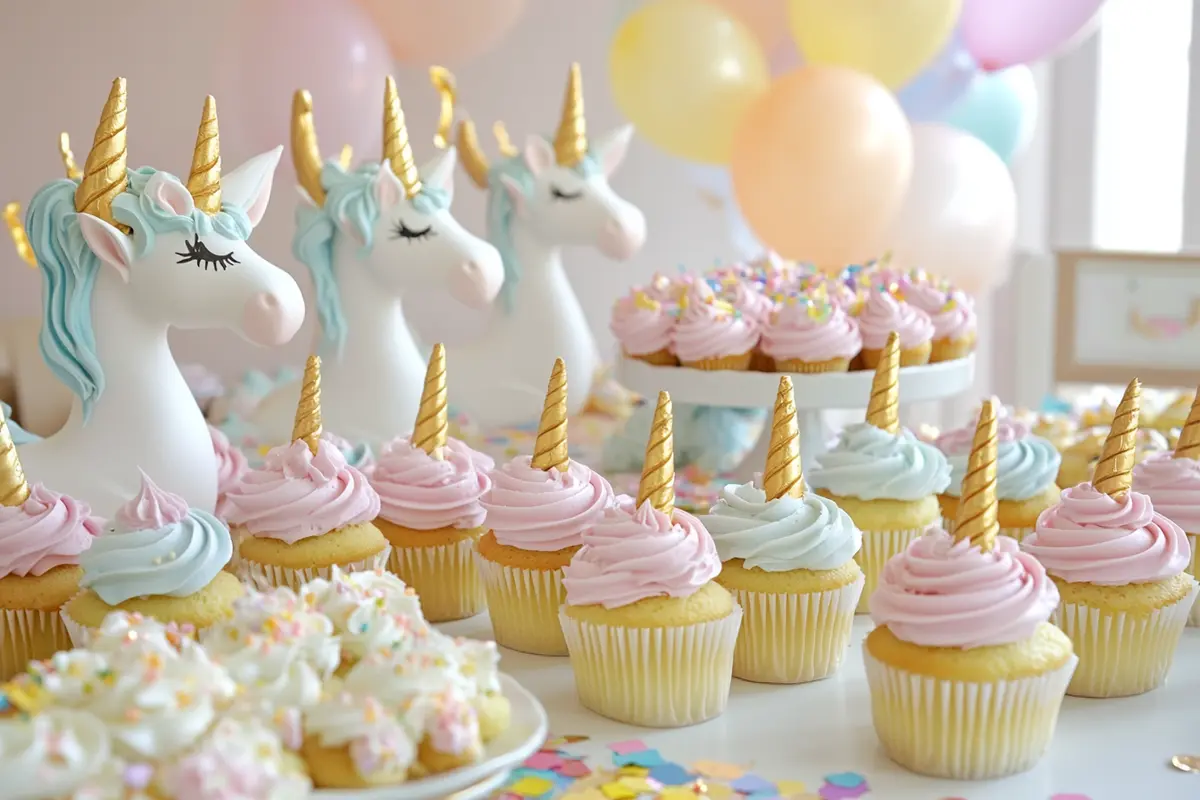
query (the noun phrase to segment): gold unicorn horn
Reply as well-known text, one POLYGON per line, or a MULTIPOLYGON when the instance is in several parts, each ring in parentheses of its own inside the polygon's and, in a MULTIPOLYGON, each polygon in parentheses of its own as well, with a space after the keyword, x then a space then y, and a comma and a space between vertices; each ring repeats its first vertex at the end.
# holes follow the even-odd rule
POLYGON ((6 417, 2 409, 0 409, 0 506, 20 506, 29 496, 30 490, 14 444, 6 417))
POLYGON ((418 170, 415 164, 404 117, 394 79, 389 74, 385 81, 384 115, 383 120, 383 158, 389 162, 392 170, 403 186, 407 198, 412 199, 421 191, 422 186, 418 170))
POLYGON ((997 510, 998 415, 995 400, 989 399, 983 403, 979 415, 966 471, 961 488, 954 533, 955 541, 967 540, 986 552, 993 549, 999 529, 997 510))
POLYGON ((478 137, 474 124, 471 120, 461 120, 457 127, 456 144, 459 156, 459 160, 468 176, 479 189, 486 189, 488 185, 488 176, 490 169, 490 164, 479 142, 478 137))
POLYGON ((298 89, 293 97, 290 137, 292 159, 298 182, 315 204, 319 207, 324 204, 326 196, 321 180, 322 163, 313 118, 312 98, 308 90, 298 89))
POLYGON ((422 394, 416 420, 411 438, 413 446, 420 448, 436 460, 443 460, 448 434, 448 401, 445 350, 443 343, 438 343, 434 347, 426 370, 422 394))
POLYGON ((197 209, 211 216, 218 213, 221 208, 221 167, 219 129, 215 101, 214 97, 210 95, 205 98, 201 122, 198 131, 187 186, 197 209))
POLYGON ((59 150, 67 178, 73 180, 78 180, 82 177, 82 173, 76 164, 74 155, 70 145, 70 138, 68 133, 62 132, 59 137, 59 150))
POLYGON ((555 136, 555 149, 556 161, 560 166, 569 167, 577 165, 587 153, 588 146, 580 64, 576 62, 571 65, 568 82, 563 104, 561 120, 555 136))
POLYGON ((900 349, 898 333, 893 331, 889 336, 876 368, 872 383, 870 399, 866 415, 866 422, 888 433, 897 433, 899 429, 898 383, 899 379, 899 353, 900 349))
POLYGON ((1135 458, 1140 409, 1140 381, 1135 378, 1129 384, 1116 410, 1111 427, 1094 470, 1092 482, 1095 489, 1108 495, 1119 502, 1123 500, 1131 485, 1135 458))
POLYGON ((1189 458, 1195 460, 1200 460, 1200 389, 1198 389, 1190 408, 1188 416, 1180 434, 1174 453, 1174 458, 1189 458))
POLYGON ((636 502, 638 508, 648 500, 653 507, 669 517, 673 516, 675 496, 674 485, 675 480, 673 446, 673 425, 672 404, 668 392, 660 390, 646 449, 636 502))
POLYGON ((775 404, 766 465, 762 479, 762 486, 768 501, 788 496, 798 498, 804 495, 804 486, 799 441, 799 432, 793 386, 789 376, 781 376, 775 404))
POLYGON ((531 464, 535 469, 548 470, 554 468, 565 473, 569 466, 567 404, 567 376, 565 364, 562 358, 557 358, 555 362, 548 384, 534 448, 531 464))
POLYGON ((304 441, 312 454, 317 455, 319 441, 323 432, 320 402, 320 356, 310 355, 307 359, 301 392, 293 426, 292 441, 304 441))
POLYGON ((431 82, 439 96, 440 103, 438 124, 434 139, 435 146, 440 149, 446 149, 450 143, 449 139, 452 131, 456 96, 456 82, 452 73, 444 67, 438 66, 431 66, 429 72, 431 82))
POLYGON ((10 202, 4 206, 3 217, 6 225, 9 229, 17 255, 31 267, 36 268, 37 264, 36 257, 21 218, 21 208, 18 202, 10 202))
POLYGON ((94 136, 93 145, 86 158, 82 177, 75 193, 75 207, 78 212, 91 214, 129 233, 130 229, 116 221, 112 214, 112 203, 116 196, 125 191, 127 184, 127 92, 125 78, 116 78, 113 83, 94 136))

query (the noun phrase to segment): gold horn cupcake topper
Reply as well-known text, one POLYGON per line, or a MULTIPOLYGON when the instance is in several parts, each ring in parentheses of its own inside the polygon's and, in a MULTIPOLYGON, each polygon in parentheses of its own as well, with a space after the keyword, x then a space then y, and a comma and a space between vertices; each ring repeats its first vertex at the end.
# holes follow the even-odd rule
POLYGON ((980 411, 966 473, 963 480, 955 523, 954 538, 958 541, 966 540, 986 551, 993 549, 999 529, 997 510, 998 413, 995 401, 989 398, 983 404, 980 411))
POLYGON ((762 486, 768 501, 788 496, 799 498, 805 494, 799 443, 799 432, 792 381, 787 375, 780 378, 775 404, 766 465, 762 479, 762 486))
POLYGON ((554 468, 565 472, 569 467, 567 404, 567 377, 565 363, 562 358, 557 358, 555 362, 548 384, 534 448, 531 464, 535 469, 549 470, 554 468))
POLYGON ((301 392, 293 426, 292 441, 304 441, 312 454, 316 455, 322 432, 322 423, 320 401, 320 356, 311 355, 307 358, 301 392))
POLYGON ((408 133, 395 82, 392 76, 386 76, 383 127, 383 159, 388 161, 393 172, 400 181, 409 200, 415 197, 423 188, 414 160, 408 133))
POLYGON ((1132 481, 1132 470, 1134 466, 1140 409, 1140 381, 1135 378, 1129 384, 1115 412, 1111 427, 1102 449, 1099 461, 1094 470, 1092 482, 1095 489, 1108 495, 1119 502, 1123 501, 1132 481))
POLYGON ((429 72, 431 81, 440 98, 440 105, 438 126, 434 138, 434 143, 437 148, 444 149, 448 147, 450 143, 449 139, 452 131, 455 104, 456 100, 456 84, 453 74, 445 68, 440 66, 431 66, 429 72))
POLYGON ((0 506, 20 506, 29 497, 30 491, 10 431, 7 419, 2 409, 0 409, 0 506))
POLYGON ((577 165, 587 153, 588 146, 580 64, 574 62, 571 66, 563 105, 561 119, 554 142, 556 161, 560 166, 570 167, 577 165))
POLYGON ((299 184, 318 207, 324 204, 326 196, 321 180, 322 163, 313 118, 312 98, 308 90, 300 89, 295 92, 293 99, 290 135, 290 141, 293 163, 299 184))
POLYGON ((221 208, 221 167, 219 129, 215 100, 210 94, 205 100, 201 121, 197 135, 187 186, 197 209, 211 216, 218 213, 221 208))
POLYGON ((437 460, 443 460, 448 434, 448 406, 445 350, 443 344, 439 343, 434 346, 426 371, 423 390, 416 420, 410 442, 437 460))
POLYGON ((675 496, 674 486, 675 480, 673 446, 673 419, 670 395, 665 391, 660 391, 646 449, 636 502, 638 508, 648 500, 654 508, 670 517, 673 516, 675 496))
POLYGON ((86 159, 82 177, 75 193, 75 207, 78 212, 91 214, 115 226, 127 234, 130 228, 117 222, 112 214, 112 201, 127 188, 127 145, 126 140, 127 94, 125 78, 116 78, 113 83, 94 136, 93 144, 86 159))
POLYGON ((1174 454, 1174 458, 1187 458, 1200 461, 1200 389, 1198 389, 1190 408, 1185 424, 1181 430, 1174 454))
POLYGON ((897 433, 899 429, 898 381, 899 377, 899 335, 893 331, 889 336, 875 371, 871 389, 871 394, 866 415, 866 422, 888 433, 897 433))

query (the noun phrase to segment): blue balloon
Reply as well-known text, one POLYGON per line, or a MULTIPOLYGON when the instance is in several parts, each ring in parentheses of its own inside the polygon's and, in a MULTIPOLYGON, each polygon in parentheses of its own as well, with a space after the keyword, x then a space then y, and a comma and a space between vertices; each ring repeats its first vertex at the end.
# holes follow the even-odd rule
POLYGON ((956 31, 941 52, 920 74, 897 92, 897 98, 911 122, 922 122, 937 121, 968 92, 978 74, 977 64, 965 47, 956 31))
POLYGON ((1028 66, 1020 65, 997 72, 981 75, 974 83, 968 93, 945 114, 941 121, 972 135, 985 143, 1008 164, 1028 145, 1036 126, 1038 110, 1038 94, 1033 74, 1028 66))

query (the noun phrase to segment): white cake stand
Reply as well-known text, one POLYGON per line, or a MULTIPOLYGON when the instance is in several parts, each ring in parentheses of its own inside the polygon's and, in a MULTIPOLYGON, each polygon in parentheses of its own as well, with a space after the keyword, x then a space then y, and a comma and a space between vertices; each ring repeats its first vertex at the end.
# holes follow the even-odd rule
MULTIPOLYGON (((616 377, 621 384, 644 397, 653 398, 662 390, 669 391, 673 402, 723 407, 773 409, 781 373, 722 371, 705 371, 688 368, 654 366, 638 360, 618 357, 616 377)), ((808 464, 824 450, 829 437, 822 419, 823 411, 866 408, 874 371, 860 370, 850 372, 822 374, 791 374, 800 426, 802 457, 808 464)), ((899 395, 901 406, 950 398, 970 391, 974 382, 975 356, 962 359, 900 369, 899 395)), ((755 448, 743 462, 747 476, 763 468, 769 441, 769 424, 755 448)))

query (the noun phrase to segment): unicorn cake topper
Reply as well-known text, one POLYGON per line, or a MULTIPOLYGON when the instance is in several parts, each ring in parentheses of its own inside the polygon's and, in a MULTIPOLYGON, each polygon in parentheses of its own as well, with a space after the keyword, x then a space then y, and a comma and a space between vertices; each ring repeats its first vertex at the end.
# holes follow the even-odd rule
POLYGON ((792 382, 789 376, 781 376, 774 409, 766 466, 762 476, 762 487, 768 500, 775 500, 787 496, 799 498, 804 496, 804 483, 800 450, 800 436, 792 382))
POLYGON ((673 516, 675 498, 674 485, 675 479, 673 437, 673 420, 671 399, 668 392, 660 390, 647 444, 635 507, 639 507, 648 500, 655 509, 669 516, 673 516))
POLYGON ((292 434, 292 442, 304 441, 312 454, 316 455, 323 430, 321 406, 321 377, 320 373, 321 363, 320 356, 310 355, 307 360, 301 389, 294 420, 292 434))
POLYGON ((219 132, 215 100, 210 94, 205 100, 202 119, 197 135, 187 187, 197 209, 211 216, 221 211, 221 166, 219 132))
POLYGON ((1132 484, 1132 472, 1135 460, 1140 411, 1141 384, 1136 378, 1129 383, 1117 408, 1108 434, 1102 448, 1100 458, 1095 467, 1092 482, 1095 489, 1108 495, 1119 502, 1123 501, 1132 484))
POLYGON ((899 430, 899 336, 894 330, 888 338, 873 377, 868 408, 866 414, 866 422, 886 432, 896 434, 899 430))
POLYGON ((955 541, 967 541, 987 552, 993 549, 999 530, 997 499, 998 418, 997 401, 989 399, 982 404, 961 489, 954 531, 955 541))
POLYGON ((113 82, 79 183, 75 190, 75 208, 77 212, 88 213, 128 234, 131 230, 117 221, 112 214, 112 204, 115 197, 127 189, 127 151, 126 136, 127 90, 125 78, 117 78, 113 82))
POLYGON ((555 142, 555 152, 556 162, 562 167, 576 167, 588 153, 581 70, 579 63, 573 63, 570 69, 569 78, 562 110, 562 117, 556 133, 555 142))
POLYGON ((4 409, 0 407, 0 506, 21 506, 28 498, 31 492, 13 441, 4 409))
POLYGON ((535 468, 545 470, 557 469, 561 472, 567 471, 570 462, 568 446, 567 387, 566 367, 562 359, 558 358, 555 362, 547 388, 531 461, 531 465, 535 468))
POLYGON ((407 199, 411 200, 422 191, 422 184, 414 160, 394 78, 388 75, 385 82, 384 118, 383 123, 383 159, 389 163, 393 173, 401 182, 407 199))
POLYGON ((443 344, 439 343, 434 346, 426 372, 420 405, 410 442, 436 460, 443 460, 448 434, 448 400, 445 349, 443 344))
POLYGON ((1195 460, 1200 460, 1200 388, 1198 388, 1191 405, 1185 423, 1180 432, 1174 452, 1174 458, 1189 458, 1195 460))

